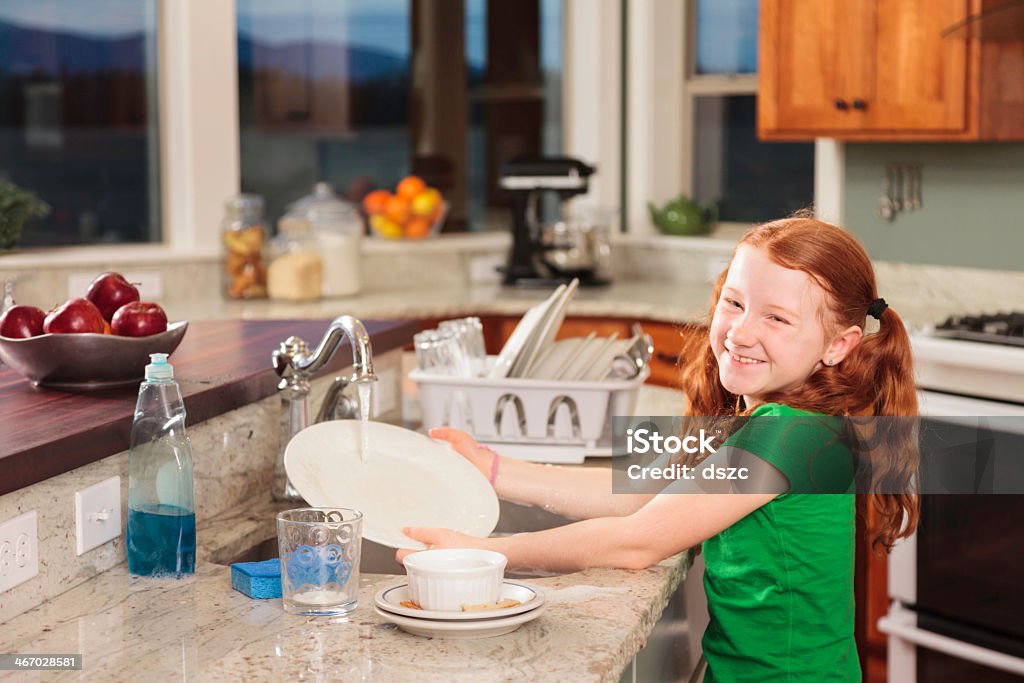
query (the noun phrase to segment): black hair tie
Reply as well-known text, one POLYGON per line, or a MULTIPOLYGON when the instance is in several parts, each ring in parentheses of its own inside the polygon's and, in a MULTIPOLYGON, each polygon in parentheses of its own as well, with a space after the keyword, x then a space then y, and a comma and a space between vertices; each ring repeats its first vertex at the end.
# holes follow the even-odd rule
POLYGON ((869 306, 867 312, 868 314, 878 320, 880 320, 883 313, 888 307, 888 305, 883 298, 876 298, 869 306))

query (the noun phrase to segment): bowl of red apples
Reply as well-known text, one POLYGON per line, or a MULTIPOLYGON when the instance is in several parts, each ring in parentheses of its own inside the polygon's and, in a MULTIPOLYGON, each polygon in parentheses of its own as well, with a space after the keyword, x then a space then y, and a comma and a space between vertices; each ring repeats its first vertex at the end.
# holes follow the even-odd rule
POLYGON ((118 273, 106 272, 94 279, 83 297, 73 298, 47 312, 34 306, 14 305, 0 316, 0 361, 38 386, 70 390, 106 388, 141 381, 151 353, 172 353, 179 345, 187 329, 187 321, 168 323, 166 314, 157 303, 140 301, 138 289, 118 273))

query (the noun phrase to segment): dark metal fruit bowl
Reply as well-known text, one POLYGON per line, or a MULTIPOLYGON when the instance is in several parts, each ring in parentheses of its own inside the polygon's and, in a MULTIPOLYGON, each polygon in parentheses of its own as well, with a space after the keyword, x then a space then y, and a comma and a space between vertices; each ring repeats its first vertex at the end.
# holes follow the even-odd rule
POLYGON ((144 337, 127 337, 99 334, 48 334, 22 339, 0 337, 0 361, 36 385, 57 389, 85 390, 107 388, 141 381, 151 353, 172 353, 179 345, 188 327, 187 320, 170 323, 164 332, 144 337))

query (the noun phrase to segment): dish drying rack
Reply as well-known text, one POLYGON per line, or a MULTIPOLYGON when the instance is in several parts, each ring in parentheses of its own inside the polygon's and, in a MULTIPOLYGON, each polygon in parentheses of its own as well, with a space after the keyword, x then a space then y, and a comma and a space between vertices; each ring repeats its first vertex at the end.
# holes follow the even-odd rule
MULTIPOLYGON (((575 381, 516 378, 461 377, 429 373, 418 369, 411 371, 409 377, 418 384, 423 425, 425 429, 447 426, 466 431, 480 443, 493 447, 503 455, 527 461, 566 464, 581 464, 586 457, 612 457, 611 416, 631 415, 636 405, 638 389, 651 373, 646 364, 637 376, 627 379, 608 379, 597 381, 575 381)), ((493 363, 496 357, 490 356, 487 363, 493 363)))

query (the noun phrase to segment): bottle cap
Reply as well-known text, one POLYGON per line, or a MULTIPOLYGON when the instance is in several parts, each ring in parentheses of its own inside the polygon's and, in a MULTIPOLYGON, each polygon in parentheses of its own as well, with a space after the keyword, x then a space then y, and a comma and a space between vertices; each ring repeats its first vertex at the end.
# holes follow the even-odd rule
POLYGON ((154 353, 150 355, 151 363, 146 366, 145 371, 145 380, 162 380, 173 379, 174 375, 173 366, 167 362, 168 354, 162 353, 154 353))

